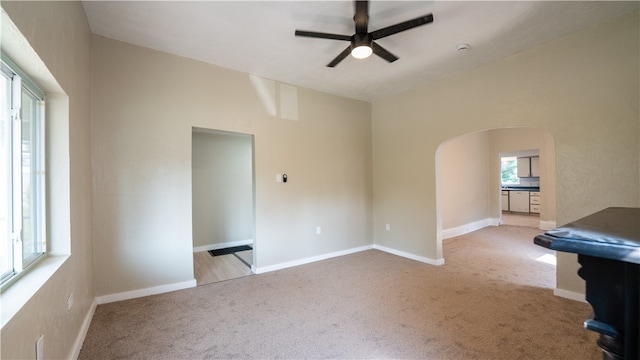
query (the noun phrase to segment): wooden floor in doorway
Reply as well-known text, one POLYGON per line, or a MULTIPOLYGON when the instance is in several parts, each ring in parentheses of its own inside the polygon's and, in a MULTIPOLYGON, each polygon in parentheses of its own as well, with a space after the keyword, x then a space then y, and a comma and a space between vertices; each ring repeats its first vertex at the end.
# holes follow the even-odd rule
MULTIPOLYGON (((196 252, 193 254, 194 266, 194 274, 198 286, 211 283, 228 280, 245 276, 252 275, 251 267, 233 254, 217 256, 212 256, 206 251, 202 252, 196 252)), ((252 254, 241 254, 243 258, 252 257, 252 254)), ((251 250, 242 253, 253 252, 251 250)))

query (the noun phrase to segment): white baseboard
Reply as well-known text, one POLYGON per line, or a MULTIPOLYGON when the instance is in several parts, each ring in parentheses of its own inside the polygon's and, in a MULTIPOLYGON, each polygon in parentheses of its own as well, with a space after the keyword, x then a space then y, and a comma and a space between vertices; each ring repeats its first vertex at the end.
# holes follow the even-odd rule
POLYGON ((428 264, 433 265, 439 266, 444 264, 444 258, 437 259, 433 259, 420 256, 406 252, 394 249, 379 245, 374 245, 373 248, 378 250, 402 257, 421 262, 428 264))
POLYGON ((95 298, 91 305, 85 317, 83 322, 79 333, 74 343, 73 348, 73 355, 69 358, 76 360, 78 359, 79 355, 81 349, 87 334, 93 317, 97 306, 97 302, 95 298))
POLYGON ((119 301, 142 297, 152 295, 195 287, 197 284, 195 279, 178 283, 169 284, 153 287, 118 293, 96 297, 97 304, 104 304, 119 301))
POLYGON ((306 264, 314 262, 359 252, 372 249, 373 247, 372 245, 364 246, 345 250, 321 255, 306 258, 282 263, 268 266, 258 267, 254 269, 254 274, 259 274, 283 269, 306 264))
POLYGON ((193 252, 201 252, 205 251, 221 249, 226 248, 247 245, 253 245, 253 239, 246 239, 248 240, 243 240, 228 242, 213 244, 203 246, 195 247, 193 248, 193 252))
POLYGON ((551 230, 557 228, 556 221, 542 221, 542 219, 539 223, 539 229, 544 230, 551 230))
POLYGON ((441 233, 442 239, 446 239, 466 234, 483 228, 489 226, 498 226, 501 219, 493 218, 486 218, 481 220, 466 224, 456 227, 447 229, 443 229, 441 233))
POLYGON ((580 302, 587 303, 586 299, 585 298, 585 294, 580 293, 562 289, 555 288, 553 292, 555 296, 561 297, 580 302))

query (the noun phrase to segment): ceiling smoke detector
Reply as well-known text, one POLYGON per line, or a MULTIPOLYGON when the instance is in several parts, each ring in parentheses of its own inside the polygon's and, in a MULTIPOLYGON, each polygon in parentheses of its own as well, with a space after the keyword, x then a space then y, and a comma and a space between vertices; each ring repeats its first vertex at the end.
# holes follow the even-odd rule
POLYGON ((463 43, 456 45, 456 47, 457 51, 462 53, 467 52, 470 48, 469 44, 463 43))

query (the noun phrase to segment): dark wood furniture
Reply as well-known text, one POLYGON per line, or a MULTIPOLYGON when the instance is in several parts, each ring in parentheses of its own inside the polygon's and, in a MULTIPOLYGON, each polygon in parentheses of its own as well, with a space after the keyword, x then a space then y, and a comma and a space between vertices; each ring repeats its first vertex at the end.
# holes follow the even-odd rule
POLYGON ((578 260, 582 267, 577 273, 586 283, 586 299, 593 309, 593 316, 583 324, 586 329, 600 333, 598 344, 603 351, 603 359, 640 359, 640 335, 639 331, 640 311, 640 208, 630 208, 612 207, 535 237, 533 243, 554 250, 578 254, 578 260))

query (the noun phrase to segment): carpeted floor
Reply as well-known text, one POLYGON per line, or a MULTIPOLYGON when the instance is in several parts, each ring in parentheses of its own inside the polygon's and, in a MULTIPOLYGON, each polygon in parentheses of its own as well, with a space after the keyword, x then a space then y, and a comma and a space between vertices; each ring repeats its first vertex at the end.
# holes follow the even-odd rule
POLYGON ((502 226, 489 228, 443 242, 446 265, 436 267, 378 251, 371 250, 301 266, 175 292, 98 306, 80 354, 79 359, 270 359, 274 358, 353 359, 373 358, 432 359, 600 359, 602 355, 595 344, 596 334, 583 329, 582 324, 591 311, 590 305, 557 297, 552 292, 555 276, 554 266, 536 259, 552 252, 532 244, 532 239, 540 230, 522 227, 502 226))

